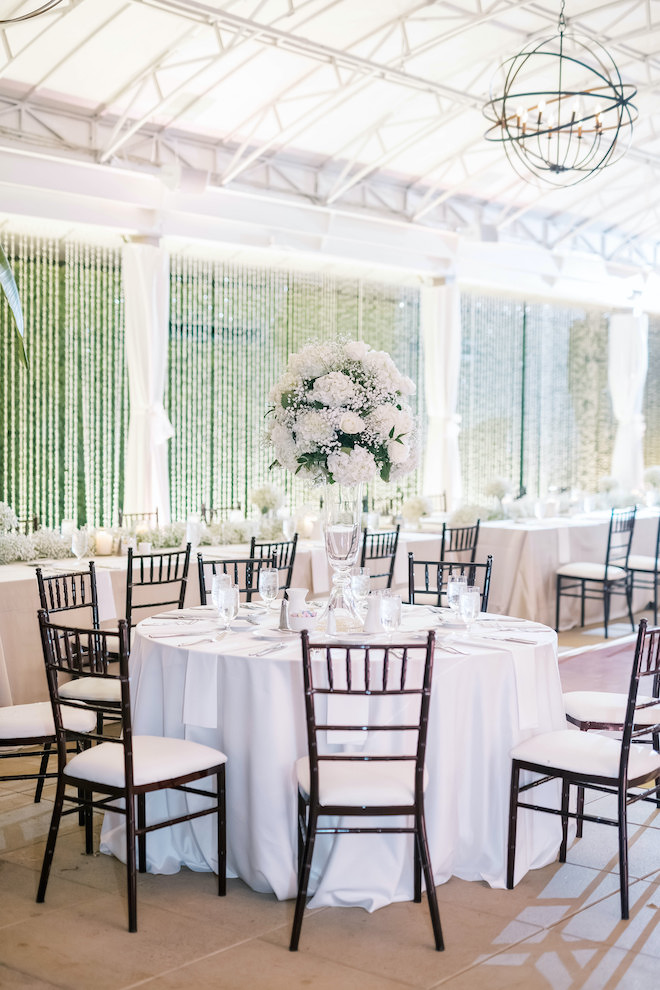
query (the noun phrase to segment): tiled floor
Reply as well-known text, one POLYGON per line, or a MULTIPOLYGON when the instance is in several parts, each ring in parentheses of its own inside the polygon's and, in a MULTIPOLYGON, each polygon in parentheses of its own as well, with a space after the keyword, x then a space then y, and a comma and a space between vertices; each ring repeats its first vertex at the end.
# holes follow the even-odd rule
MULTIPOLYGON (((317 990, 382 990, 444 986, 452 990, 519 988, 526 990, 608 990, 655 986, 660 965, 660 816, 647 806, 636 806, 631 813, 631 918, 626 924, 619 919, 616 830, 587 824, 584 838, 569 849, 568 862, 530 872, 513 891, 493 890, 484 885, 454 879, 437 888, 447 951, 434 952, 426 904, 400 903, 369 914, 361 910, 326 908, 306 914, 299 953, 287 952, 293 904, 253 892, 238 880, 229 881, 227 898, 215 897, 215 877, 183 871, 173 876, 139 877, 139 933, 127 933, 123 865, 106 855, 84 856, 79 826, 70 819, 61 832, 45 905, 36 905, 34 898, 50 809, 51 786, 40 806, 32 803, 32 784, 0 784, 0 987, 21 990, 56 988, 111 990, 133 988, 250 990, 313 987, 317 990)), ((573 688, 597 657, 571 657, 573 647, 599 641, 597 634, 563 634, 560 670, 573 688)), ((620 664, 610 672, 613 686, 626 678, 620 664)))

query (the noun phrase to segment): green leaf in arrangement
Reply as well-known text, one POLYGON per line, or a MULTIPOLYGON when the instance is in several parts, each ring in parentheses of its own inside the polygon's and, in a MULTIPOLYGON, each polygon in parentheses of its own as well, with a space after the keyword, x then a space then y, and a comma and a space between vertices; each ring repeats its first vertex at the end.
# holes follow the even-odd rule
POLYGON ((19 358, 27 369, 28 365, 24 342, 24 325, 22 309, 18 290, 11 267, 2 246, 0 246, 0 283, 13 317, 17 333, 18 353, 19 358))

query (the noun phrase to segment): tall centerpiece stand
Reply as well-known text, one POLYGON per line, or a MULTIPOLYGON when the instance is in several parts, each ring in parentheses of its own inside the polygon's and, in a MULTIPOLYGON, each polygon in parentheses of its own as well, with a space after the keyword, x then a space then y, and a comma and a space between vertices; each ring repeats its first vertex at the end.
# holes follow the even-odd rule
POLYGON ((362 485, 344 486, 335 484, 325 486, 324 499, 324 542, 329 565, 332 570, 332 588, 328 599, 317 618, 317 628, 323 628, 329 633, 358 632, 363 626, 363 619, 359 613, 351 588, 351 570, 357 561, 360 548, 362 501, 362 485))

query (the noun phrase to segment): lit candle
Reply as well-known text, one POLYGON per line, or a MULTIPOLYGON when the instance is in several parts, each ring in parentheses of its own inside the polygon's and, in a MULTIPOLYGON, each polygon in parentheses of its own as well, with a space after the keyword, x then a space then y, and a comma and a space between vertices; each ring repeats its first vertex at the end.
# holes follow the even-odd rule
POLYGON ((98 530, 95 535, 95 553, 100 556, 111 554, 113 541, 112 534, 104 530, 98 530))

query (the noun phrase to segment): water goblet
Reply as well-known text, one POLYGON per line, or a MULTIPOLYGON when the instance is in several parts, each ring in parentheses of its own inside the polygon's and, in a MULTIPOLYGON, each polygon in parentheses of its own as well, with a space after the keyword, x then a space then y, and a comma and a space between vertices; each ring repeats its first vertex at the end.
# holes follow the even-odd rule
POLYGON ((385 593, 381 596, 380 603, 380 617, 383 628, 388 634, 388 639, 391 639, 393 633, 399 628, 401 621, 402 602, 400 595, 391 593, 385 593))
POLYGON ((449 575, 447 586, 447 602, 450 609, 455 613, 459 611, 459 604, 462 591, 467 587, 467 575, 463 574, 454 573, 449 575))
POLYGON ((230 628, 231 620, 237 616, 239 605, 239 592, 238 587, 231 585, 219 587, 217 595, 218 604, 216 606, 222 629, 226 630, 230 628))
POLYGON ((221 598, 222 594, 225 589, 230 588, 232 583, 230 575, 225 573, 213 574, 211 589, 211 599, 216 611, 219 611, 221 598))
POLYGON ((276 568, 263 568, 259 571, 258 582, 258 588, 259 594, 263 601, 266 610, 268 610, 273 602, 277 597, 279 590, 279 574, 276 568))
POLYGON ((370 591, 370 574, 367 568, 354 568, 351 574, 351 589, 357 605, 360 611, 366 612, 368 598, 370 591))
POLYGON ((481 602, 480 589, 475 586, 466 586, 463 590, 460 596, 459 607, 459 612, 461 619, 465 622, 468 634, 470 632, 473 624, 477 619, 480 613, 481 607, 481 602))
POLYGON ((74 529, 71 539, 71 549, 79 563, 86 554, 88 549, 89 538, 87 528, 84 526, 79 529, 74 529))

